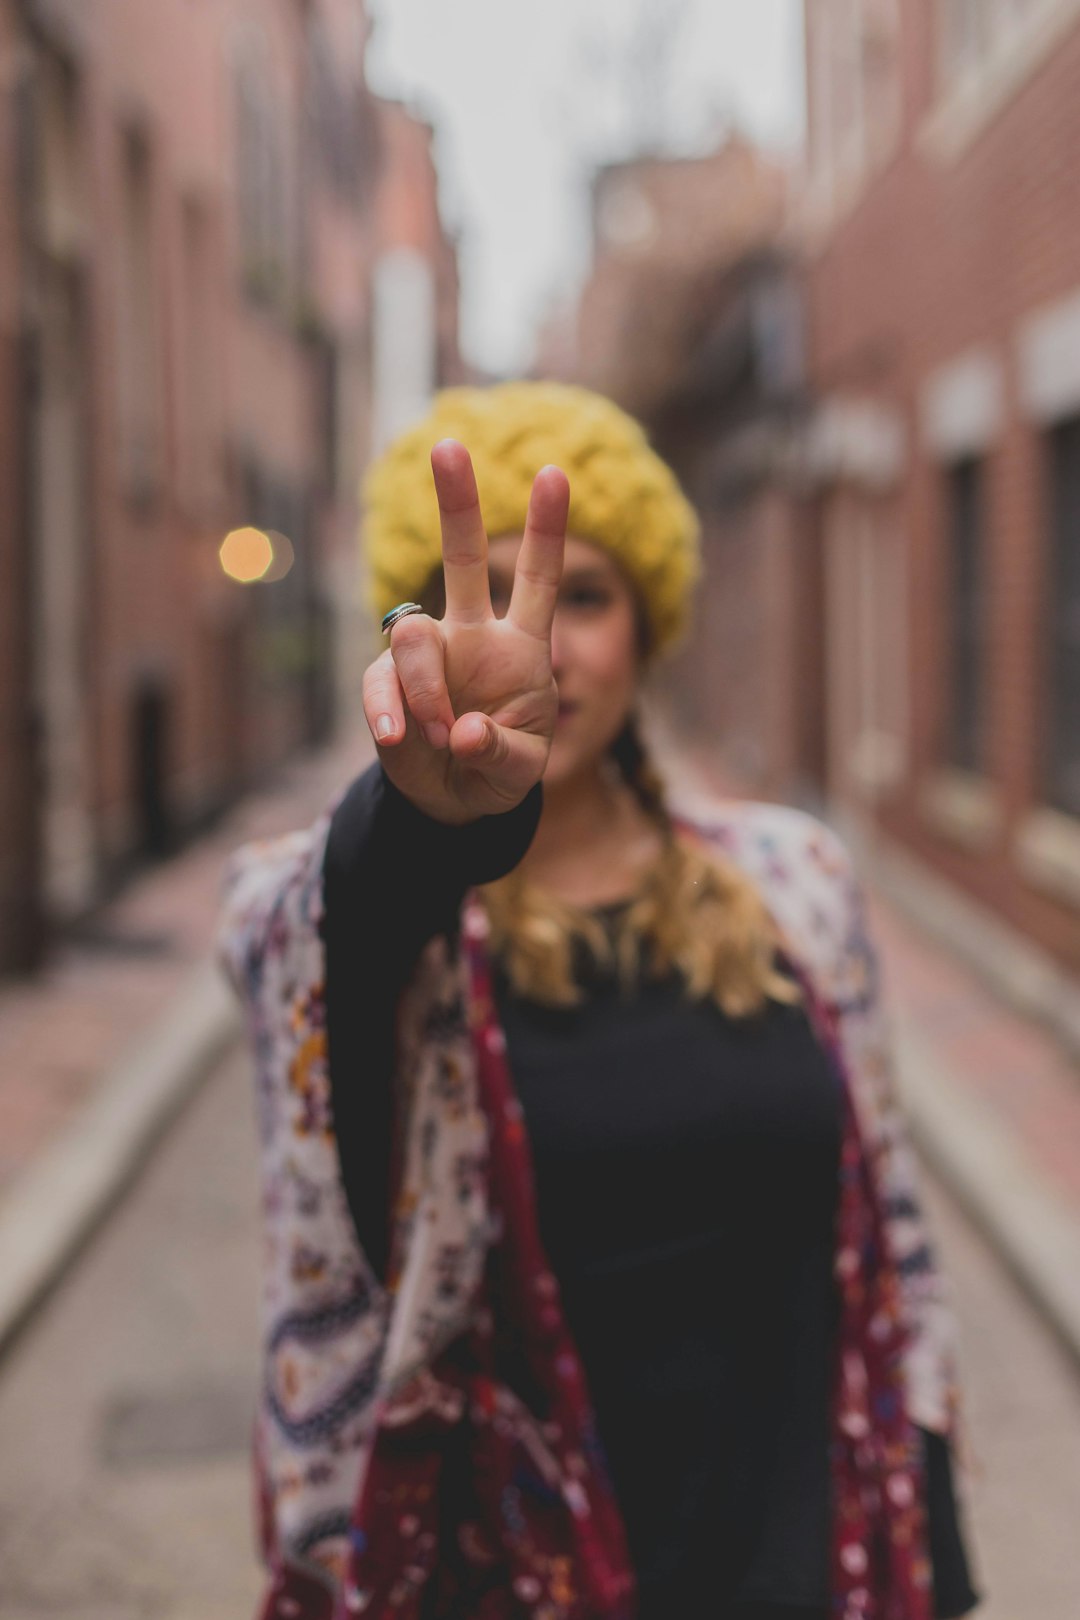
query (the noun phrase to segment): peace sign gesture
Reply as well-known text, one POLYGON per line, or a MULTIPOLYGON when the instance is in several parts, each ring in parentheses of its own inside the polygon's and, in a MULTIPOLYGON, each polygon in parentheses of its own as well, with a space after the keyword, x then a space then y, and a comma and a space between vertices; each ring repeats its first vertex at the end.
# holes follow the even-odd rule
POLYGON ((363 686, 364 711, 386 773, 402 793, 426 813, 445 823, 461 823, 516 806, 544 772, 555 723, 558 696, 551 665, 551 627, 562 573, 569 500, 569 480, 557 466, 542 467, 534 481, 506 617, 496 618, 490 598, 485 534, 471 459, 464 445, 448 438, 435 445, 430 456, 440 510, 446 606, 442 620, 414 613, 393 624, 389 648, 366 669, 363 686))

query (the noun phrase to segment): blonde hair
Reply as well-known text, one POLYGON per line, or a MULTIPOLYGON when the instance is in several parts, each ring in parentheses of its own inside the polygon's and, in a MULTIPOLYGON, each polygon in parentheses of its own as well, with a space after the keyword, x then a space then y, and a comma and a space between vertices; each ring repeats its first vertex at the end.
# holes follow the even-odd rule
POLYGON ((576 970, 580 951, 597 965, 614 970, 623 989, 631 989, 641 975, 660 979, 675 970, 691 999, 711 999, 731 1019, 760 1014, 769 999, 793 1006, 803 1000, 800 986, 777 969, 774 956, 782 941, 756 886, 736 866, 679 837, 667 807, 663 781, 646 754, 636 719, 631 718, 610 751, 624 778, 664 833, 663 851, 631 904, 622 912, 613 939, 598 918, 529 882, 519 869, 477 891, 491 924, 490 946, 502 962, 512 987, 521 995, 552 1006, 572 1006, 584 999, 576 970))

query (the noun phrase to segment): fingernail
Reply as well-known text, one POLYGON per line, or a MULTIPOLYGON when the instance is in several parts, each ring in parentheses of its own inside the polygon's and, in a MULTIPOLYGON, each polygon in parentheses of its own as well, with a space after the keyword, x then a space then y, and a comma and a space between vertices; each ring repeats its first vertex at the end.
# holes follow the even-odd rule
POLYGON ((393 734, 395 730, 395 723, 393 717, 389 714, 383 714, 377 717, 376 726, 376 737, 381 740, 393 734))
POLYGON ((449 737, 449 729, 444 722, 434 722, 424 727, 424 734, 426 739, 433 748, 442 749, 448 745, 449 737))

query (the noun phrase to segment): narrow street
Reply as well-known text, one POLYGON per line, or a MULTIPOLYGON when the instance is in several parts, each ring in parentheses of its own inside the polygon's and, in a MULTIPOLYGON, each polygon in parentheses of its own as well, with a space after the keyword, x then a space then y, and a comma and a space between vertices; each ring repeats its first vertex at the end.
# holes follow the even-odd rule
POLYGON ((0 1368, 0 1616, 8 1620, 244 1620, 253 1613, 261 1583, 253 1552, 246 1446, 256 1351, 256 1181, 246 1053, 236 1047, 173 1128, 129 1195, 0 1368))
MULTIPOLYGON (((0 1369, 0 1616, 17 1620, 245 1620, 254 1610, 262 1581, 252 1551, 247 1438, 256 1350, 256 1188, 247 1056, 237 1048, 219 1068, 167 1138, 128 1198, 0 1369)), ((971 1427, 979 1460, 973 1540, 989 1602, 978 1611, 981 1620, 1076 1620, 1080 1579, 1075 1523, 1080 1491, 1080 1380, 996 1262, 934 1184, 926 1192, 944 1256, 955 1278, 965 1340, 971 1427)))
MULTIPOLYGON (((326 872, 376 930, 455 865, 437 794, 391 760, 400 697, 415 729, 481 709, 515 727, 536 761, 556 687, 561 721, 543 768, 550 800, 505 941, 531 955, 529 885, 567 899, 663 888, 690 931, 732 896, 718 970, 753 943, 752 889, 823 996, 877 1003, 917 1152, 930 1231, 957 1307, 965 1430, 954 1465, 980 1620, 1080 1620, 1080 318, 1080 0, 567 0, 534 12, 483 0, 0 0, 0 963, 0 1620, 252 1620, 265 1596, 250 1445, 260 1376, 259 1149, 244 1001, 262 939, 282 948, 288 980, 259 979, 272 998, 311 991, 327 936, 326 872), (654 861, 661 786, 680 837, 698 816, 726 823, 710 850, 739 886, 654 861), (402 811, 390 906, 364 909, 351 828, 388 826, 402 811), (449 609, 414 666, 401 610, 435 610, 449 609), (310 856, 298 909, 270 890, 298 850, 310 856)), ((455 1255, 415 1271, 419 1331, 453 1303, 455 1255)), ((512 748, 478 763, 498 806, 521 796, 512 748)), ((769 1557, 800 1581, 805 1552, 790 1518, 769 1557)), ((462 760, 438 763, 460 821, 462 760)), ((717 1439, 718 1470, 747 1501, 742 1471, 717 1439)), ((866 1043, 868 1098, 891 1077, 866 1043)), ((680 1473, 639 1442, 654 1481, 680 1473)), ((337 1449, 340 1401, 318 1433, 337 1449)), ((708 1600, 669 1620, 716 1620, 708 1600)))

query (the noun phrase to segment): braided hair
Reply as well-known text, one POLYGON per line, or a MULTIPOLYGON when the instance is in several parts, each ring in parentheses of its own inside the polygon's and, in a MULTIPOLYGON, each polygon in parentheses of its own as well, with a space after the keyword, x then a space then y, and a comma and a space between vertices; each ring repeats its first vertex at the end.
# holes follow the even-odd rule
POLYGON ((583 1001, 581 963, 616 975, 625 994, 644 978, 678 975, 689 998, 713 1000, 729 1017, 743 1018, 762 1013, 769 999, 791 1005, 801 1000, 801 989, 777 965, 778 938, 775 925, 753 881, 732 863, 679 836, 668 808, 664 780, 648 753, 637 714, 632 713, 609 748, 610 758, 664 838, 661 855, 644 877, 637 894, 609 929, 595 912, 572 904, 528 881, 521 868, 478 890, 491 924, 490 942, 516 993, 548 1005, 569 1006, 583 1001))

